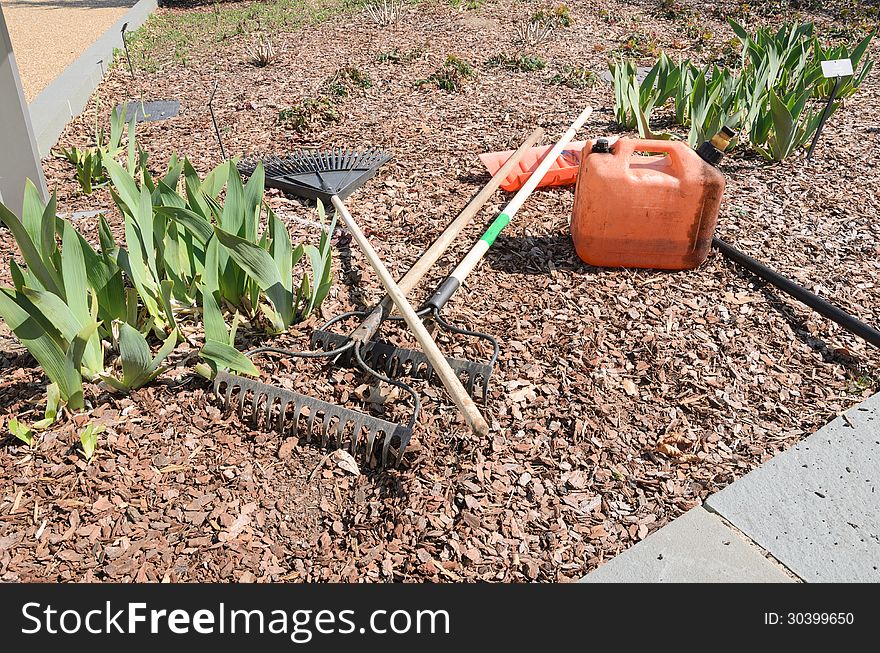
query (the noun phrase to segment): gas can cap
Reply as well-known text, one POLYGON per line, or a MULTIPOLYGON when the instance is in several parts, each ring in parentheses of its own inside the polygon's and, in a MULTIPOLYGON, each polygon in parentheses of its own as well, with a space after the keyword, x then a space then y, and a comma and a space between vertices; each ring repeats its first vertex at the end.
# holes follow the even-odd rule
POLYGON ((598 138, 592 147, 592 153, 610 153, 610 149, 608 139, 603 137, 604 138, 598 138))

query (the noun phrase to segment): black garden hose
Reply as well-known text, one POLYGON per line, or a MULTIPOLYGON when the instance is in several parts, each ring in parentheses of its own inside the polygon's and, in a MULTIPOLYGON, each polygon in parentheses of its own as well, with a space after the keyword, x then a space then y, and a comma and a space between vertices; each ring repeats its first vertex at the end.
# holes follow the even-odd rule
POLYGON ((780 274, 715 236, 712 243, 725 257, 743 267, 804 304, 876 347, 880 347, 880 331, 863 322, 852 315, 829 303, 820 297, 786 277, 780 274))

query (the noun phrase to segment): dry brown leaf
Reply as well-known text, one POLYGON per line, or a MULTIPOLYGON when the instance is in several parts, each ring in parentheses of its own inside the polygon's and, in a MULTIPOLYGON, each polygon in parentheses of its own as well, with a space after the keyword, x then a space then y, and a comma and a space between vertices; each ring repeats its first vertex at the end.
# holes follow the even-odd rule
POLYGON ((358 398, 367 403, 381 405, 399 398, 400 394, 400 389, 396 386, 391 386, 390 388, 384 389, 377 384, 374 385, 362 384, 355 389, 354 393, 358 398))
POLYGON ((661 443, 656 448, 657 452, 669 457, 677 458, 683 455, 683 452, 679 448, 672 444, 665 443, 661 443))
POLYGON ((356 476, 360 475, 359 468, 355 460, 349 452, 340 449, 333 452, 331 458, 337 467, 351 474, 356 476))

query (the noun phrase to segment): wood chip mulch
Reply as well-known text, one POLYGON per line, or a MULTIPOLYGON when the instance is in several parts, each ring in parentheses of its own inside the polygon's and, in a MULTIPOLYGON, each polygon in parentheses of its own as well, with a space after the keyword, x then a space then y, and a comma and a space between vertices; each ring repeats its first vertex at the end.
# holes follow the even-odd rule
MULTIPOLYGON (((411 449, 401 469, 353 474, 313 442, 254 429, 222 411, 206 383, 191 374, 197 343, 181 346, 161 380, 125 398, 88 385, 89 410, 46 432, 32 451, 7 435, 0 448, 0 581, 566 581, 578 578, 797 441, 878 388, 880 353, 829 321, 742 273, 715 253, 697 270, 676 273, 593 268, 578 262, 567 232, 572 188, 536 192, 446 310, 448 320, 495 334, 503 347, 485 411, 494 428, 485 442, 472 439, 442 389, 417 383, 425 405, 411 449), (95 458, 88 464, 79 451, 77 433, 89 420, 105 425, 95 458)), ((564 63, 604 71, 608 54, 639 32, 664 49, 703 61, 731 35, 719 12, 701 9, 714 37, 698 44, 660 2, 569 2, 575 23, 533 50, 549 64, 545 70, 520 74, 485 65, 490 55, 512 50, 513 21, 528 16, 539 3, 492 0, 471 11, 433 2, 409 7, 399 25, 379 29, 362 13, 274 36, 280 59, 262 70, 248 65, 244 36, 206 45, 185 60, 130 80, 124 67, 114 68, 97 91, 102 110, 126 98, 180 99, 180 117, 138 126, 138 135, 159 170, 173 151, 189 156, 203 174, 220 160, 206 104, 214 79, 221 81, 215 103, 229 153, 278 152, 304 145, 376 145, 390 150, 395 158, 347 202, 392 272, 401 275, 487 179, 476 154, 514 147, 538 124, 555 139, 587 103, 597 109, 584 134, 616 133, 608 85, 575 90, 547 82, 564 63), (300 134, 277 124, 279 111, 317 93, 324 79, 349 64, 368 74, 374 85, 339 102, 341 121, 300 134), (452 53, 474 64, 477 75, 458 94, 416 87, 452 53), (398 63, 376 59, 395 48, 413 55, 398 63)), ((740 152, 723 163, 728 182, 717 234, 872 324, 880 324, 878 185, 878 70, 829 122, 811 165, 798 156, 776 166, 740 152)), ((279 340, 302 349, 321 319, 377 301, 381 288, 362 256, 337 233, 334 266, 337 282, 321 313, 279 340)), ((15 414, 30 422, 42 416, 45 380, 23 348, 0 325, 0 422, 15 414)), ((306 365, 273 367, 263 360, 265 378, 320 397, 352 401, 365 380, 349 371, 306 365)), ((120 222, 106 189, 83 197, 65 161, 46 159, 47 177, 64 213, 105 209, 115 226, 120 222)), ((464 253, 505 198, 499 193, 415 294, 419 301, 464 253)), ((298 240, 316 241, 313 209, 274 193, 269 200, 298 240)), ((70 124, 59 143, 87 145, 93 128, 95 101, 70 124)), ((441 346, 454 356, 486 356, 461 338, 442 338, 441 346)), ((407 419, 407 402, 392 396, 378 410, 395 419, 407 419)), ((809 17, 826 27, 839 19, 827 8, 809 17)), ((10 235, 0 231, 0 257, 15 252, 10 235)), ((95 237, 95 217, 81 217, 77 224, 95 237)), ((412 342, 389 326, 389 339, 412 342)), ((212 10, 199 6, 158 12, 212 10)))

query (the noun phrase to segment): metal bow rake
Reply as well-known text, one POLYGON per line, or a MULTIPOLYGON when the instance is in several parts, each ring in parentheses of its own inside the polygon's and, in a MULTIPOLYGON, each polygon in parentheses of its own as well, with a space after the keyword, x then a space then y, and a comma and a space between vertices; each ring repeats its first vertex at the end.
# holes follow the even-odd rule
POLYGON ((380 441, 381 453, 378 457, 382 467, 387 466, 392 446, 397 445, 395 463, 399 462, 411 439, 421 407, 419 395, 411 386, 399 380, 388 377, 373 369, 364 361, 356 342, 352 341, 334 351, 307 352, 274 347, 257 347, 244 354, 250 358, 263 354, 278 354, 289 358, 310 359, 330 359, 346 353, 350 354, 357 368, 378 380, 399 388, 408 393, 412 401, 411 415, 406 427, 356 410, 321 400, 286 389, 225 372, 219 372, 214 381, 214 392, 223 398, 228 406, 237 406, 238 417, 243 419, 245 407, 248 403, 254 422, 269 429, 276 428, 281 434, 288 428, 295 433, 305 421, 306 441, 311 443, 316 424, 320 426, 321 446, 326 448, 333 440, 338 448, 345 448, 346 433, 349 433, 349 451, 354 456, 361 455, 368 463, 374 454, 376 443, 380 441), (360 434, 365 431, 367 435, 362 448, 360 434))
MULTIPOLYGON (((489 382, 500 352, 498 340, 490 334, 459 327, 447 321, 440 313, 440 307, 426 305, 416 311, 416 315, 423 320, 430 319, 440 328, 449 332, 486 341, 492 348, 492 354, 486 363, 453 357, 446 357, 447 362, 461 380, 469 394, 476 396, 478 387, 481 399, 485 403, 487 399, 489 382)), ((389 377, 421 379, 433 383, 438 381, 434 368, 423 352, 394 345, 384 340, 367 340, 363 345, 361 355, 370 366, 384 371, 389 377)), ((338 333, 330 330, 333 325, 355 317, 364 320, 371 314, 367 311, 353 311, 333 317, 312 333, 310 343, 313 348, 332 352, 345 349, 345 343, 351 341, 352 336, 338 333)), ((349 367, 354 366, 349 354, 344 351, 333 362, 349 367)), ((382 320, 404 322, 404 318, 396 315, 387 315, 382 320)))

